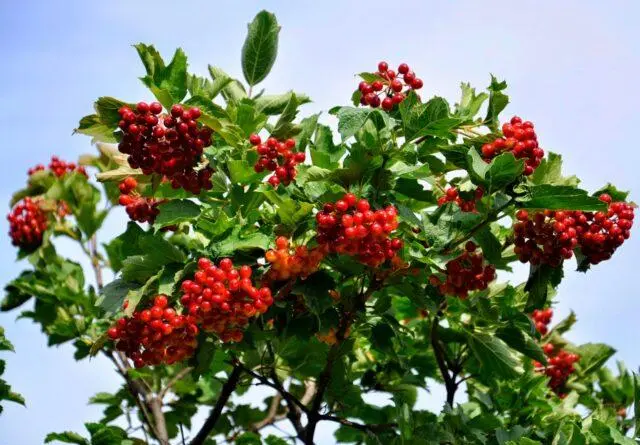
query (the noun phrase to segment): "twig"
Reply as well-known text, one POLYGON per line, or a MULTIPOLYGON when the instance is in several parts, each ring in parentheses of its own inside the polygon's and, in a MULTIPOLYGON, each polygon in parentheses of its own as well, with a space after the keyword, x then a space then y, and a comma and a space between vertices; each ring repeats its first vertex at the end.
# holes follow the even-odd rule
POLYGON ((192 367, 188 367, 183 369, 174 376, 159 393, 158 396, 162 400, 166 394, 172 387, 174 385, 192 371, 193 369, 192 367))
POLYGON ((307 405, 312 401, 314 396, 316 392, 316 385, 314 381, 312 380, 307 380, 303 383, 305 383, 305 392, 300 400, 301 403, 306 406, 307 405))
MULTIPOLYGON (((282 386, 277 378, 272 382, 267 378, 242 364, 238 364, 244 372, 256 379, 261 383, 274 389, 281 394, 287 405, 287 417, 294 427, 300 439, 303 441, 305 429, 301 424, 299 410, 308 415, 308 411, 307 407, 291 394, 282 386), (297 406, 300 410, 296 409, 297 406)), ((275 374, 275 370, 273 370, 271 377, 275 374)))
POLYGON ((326 415, 320 415, 319 418, 321 420, 335 422, 356 429, 363 431, 370 432, 374 433, 384 431, 390 428, 397 428, 397 423, 379 424, 363 424, 339 417, 325 414, 326 415))
MULTIPOLYGON (((155 424, 147 406, 147 390, 142 383, 132 378, 128 373, 126 365, 122 363, 118 360, 117 356, 113 355, 108 352, 103 350, 103 352, 115 365, 118 373, 123 377, 135 402, 143 416, 147 425, 151 431, 154 437, 158 438, 160 437, 155 424)), ((144 429, 146 435, 146 429, 144 429)))
POLYGON ((226 383, 224 384, 219 397, 209 416, 199 431, 189 444, 191 445, 202 445, 214 428, 225 406, 236 387, 243 371, 242 367, 238 365, 235 365, 226 383))
POLYGON ((95 234, 89 239, 89 250, 90 258, 95 277, 98 290, 102 289, 104 285, 102 273, 102 267, 100 264, 99 256, 97 248, 97 239, 95 234))
POLYGON ((271 424, 275 421, 277 417, 277 413, 282 397, 279 393, 274 395, 271 403, 266 417, 260 421, 255 423, 250 429, 255 432, 271 424))

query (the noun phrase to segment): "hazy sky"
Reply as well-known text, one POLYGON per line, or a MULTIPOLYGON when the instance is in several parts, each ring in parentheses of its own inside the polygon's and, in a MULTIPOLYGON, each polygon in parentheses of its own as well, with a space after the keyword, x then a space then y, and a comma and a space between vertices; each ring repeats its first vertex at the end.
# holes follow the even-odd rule
MULTIPOLYGON (((563 154, 565 171, 583 178, 583 186, 591 191, 612 180, 622 189, 633 189, 632 198, 640 199, 638 130, 640 126, 638 72, 640 65, 640 3, 636 1, 480 1, 344 1, 176 1, 45 2, 0 0, 0 121, 3 161, 0 192, 3 201, 24 184, 27 169, 57 153, 68 161, 92 149, 88 138, 71 134, 79 118, 91 112, 92 102, 100 95, 111 95, 130 102, 152 98, 137 79, 144 72, 131 45, 138 42, 153 43, 168 57, 178 45, 188 53, 191 71, 204 74, 209 62, 240 77, 239 55, 248 22, 260 8, 275 12, 282 27, 279 56, 274 70, 261 86, 274 93, 292 89, 309 94, 315 102, 305 107, 303 114, 326 110, 335 104, 346 104, 358 81, 353 73, 373 70, 382 58, 394 65, 407 61, 424 81, 423 95, 438 94, 455 103, 462 80, 484 88, 491 72, 508 81, 511 103, 504 116, 516 114, 534 122, 543 148, 563 154)), ((83 422, 99 420, 100 408, 85 403, 93 393, 114 389, 119 383, 109 364, 98 360, 75 363, 69 346, 49 350, 38 328, 25 320, 15 321, 16 313, 0 314, 0 320, 18 353, 2 355, 8 361, 5 378, 26 397, 28 408, 9 403, 0 419, 0 444, 39 445, 48 431, 81 430, 83 422)), ((637 350, 639 301, 635 291, 640 252, 640 236, 636 232, 612 260, 583 275, 572 271, 573 262, 565 267, 567 277, 560 288, 557 320, 574 308, 580 321, 570 336, 576 342, 607 342, 618 349, 617 357, 636 370, 640 364, 637 350)), ((24 265, 14 263, 15 253, 6 236, 2 238, 0 284, 17 275, 24 265)), ((443 403, 442 392, 421 396, 422 406, 437 407, 443 403)), ((118 233, 125 225, 115 217, 108 221, 107 237, 118 233)), ((333 443, 326 428, 319 443, 333 443)), ((80 253, 64 244, 64 252, 74 256, 80 253)), ((7 221, 2 217, 0 232, 7 233, 7 221)))

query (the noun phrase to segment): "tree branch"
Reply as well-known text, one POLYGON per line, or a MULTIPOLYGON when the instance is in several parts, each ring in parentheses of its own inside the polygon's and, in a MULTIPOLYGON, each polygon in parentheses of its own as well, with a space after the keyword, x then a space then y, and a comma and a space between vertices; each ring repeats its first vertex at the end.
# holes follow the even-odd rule
POLYGON ((381 432, 389 429, 390 428, 397 428, 397 423, 379 424, 363 424, 339 417, 325 414, 319 416, 320 420, 335 422, 362 431, 375 433, 376 432, 381 432))
POLYGON ((98 290, 102 289, 104 285, 102 273, 102 266, 100 265, 99 256, 97 248, 97 239, 95 234, 89 239, 89 252, 91 264, 95 275, 96 283, 98 290))
POLYGON ((279 393, 276 393, 273 398, 271 403, 266 417, 260 421, 255 423, 251 428, 252 431, 256 432, 265 427, 275 422, 277 418, 277 413, 282 397, 279 393))
POLYGON ((438 336, 437 329, 439 325, 439 318, 436 314, 432 320, 431 333, 431 342, 436 360, 444 381, 447 394, 447 403, 452 406, 453 406, 456 391, 458 387, 455 381, 455 376, 450 375, 447 365, 446 352, 440 343, 438 336))
MULTIPOLYGON (((158 420, 149 411, 150 409, 148 397, 149 393, 148 388, 141 382, 132 378, 128 373, 128 365, 125 358, 108 352, 104 350, 102 352, 113 362, 116 367, 117 372, 123 377, 131 394, 147 425, 152 434, 156 438, 162 443, 162 435, 157 429, 158 420)), ((164 423, 164 417, 161 411, 162 417, 162 423, 164 423)), ((146 429, 143 429, 146 436, 146 429)), ((168 444, 168 437, 166 442, 168 444)))
POLYGON ((202 445, 214 428, 225 406, 236 387, 243 371, 241 366, 235 365, 226 383, 224 384, 217 401, 209 416, 199 431, 189 444, 191 445, 202 445))

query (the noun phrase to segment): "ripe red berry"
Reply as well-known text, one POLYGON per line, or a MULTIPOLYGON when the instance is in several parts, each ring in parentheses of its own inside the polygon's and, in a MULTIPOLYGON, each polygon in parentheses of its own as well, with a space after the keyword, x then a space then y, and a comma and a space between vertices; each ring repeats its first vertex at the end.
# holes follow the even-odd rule
POLYGON ((261 143, 261 139, 260 136, 254 133, 255 134, 251 134, 249 140, 252 145, 258 145, 261 143))
POLYGON ((398 73, 403 74, 405 74, 409 72, 409 66, 405 63, 403 63, 398 66, 398 73))
POLYGON ((382 108, 387 111, 389 111, 394 108, 394 103, 391 97, 385 97, 382 101, 382 108))
POLYGON ((387 62, 383 61, 378 63, 378 71, 382 73, 382 72, 386 72, 388 70, 388 66, 387 62))

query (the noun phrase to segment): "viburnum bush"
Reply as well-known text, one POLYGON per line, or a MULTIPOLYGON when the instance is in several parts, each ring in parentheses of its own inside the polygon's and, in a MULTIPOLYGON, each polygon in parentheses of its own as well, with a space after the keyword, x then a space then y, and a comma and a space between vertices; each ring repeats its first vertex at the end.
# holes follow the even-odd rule
MULTIPOLYGON (((508 102, 505 83, 493 77, 485 93, 462 83, 462 95, 452 107, 403 62, 394 71, 386 61, 354 83, 352 104, 337 106, 324 115, 298 116, 309 97, 291 91, 274 95, 255 88, 270 72, 276 57, 280 29, 274 16, 263 11, 250 23, 241 58, 244 83, 212 65, 207 77, 188 72, 186 55, 179 48, 167 63, 152 45, 135 45, 146 71, 142 79, 150 94, 125 101, 105 96, 95 102, 95 113, 82 118, 75 132, 92 137, 99 152, 69 164, 55 157, 49 166, 30 169, 26 186, 14 195, 9 213, 10 239, 29 266, 7 286, 1 309, 7 312, 34 301, 21 315, 39 324, 50 345, 72 343, 77 361, 96 355, 110 360, 123 381, 120 391, 95 395, 90 402, 105 406, 103 419, 86 425, 90 438, 71 432, 51 433, 45 440, 82 444, 319 443, 318 426, 333 424, 338 443, 535 445, 540 444, 634 444, 640 430, 626 409, 639 403, 638 378, 619 364, 617 376, 604 366, 615 350, 602 343, 573 344, 565 336, 576 320, 574 314, 552 325, 555 288, 572 268, 584 273, 600 262, 614 260, 633 230, 635 204, 611 184, 592 191, 582 190, 576 177, 562 175, 561 156, 545 149, 545 128, 516 117, 500 117, 508 102), (86 278, 78 259, 61 257, 56 246, 61 236, 77 242, 89 259, 92 278, 86 278), (417 397, 435 397, 426 389, 442 383, 447 397, 442 412, 427 411, 417 397), (120 219, 124 231, 112 240, 98 238, 106 216, 114 211, 120 219), (530 270, 527 282, 511 284, 513 266, 530 270), (268 392, 260 402, 254 385, 268 392), (207 413, 205 422, 193 419, 197 412, 207 413)), ((23 401, 0 379, 0 400, 23 401)), ((0 332, 0 349, 11 348, 0 332)))

